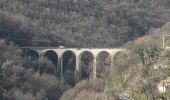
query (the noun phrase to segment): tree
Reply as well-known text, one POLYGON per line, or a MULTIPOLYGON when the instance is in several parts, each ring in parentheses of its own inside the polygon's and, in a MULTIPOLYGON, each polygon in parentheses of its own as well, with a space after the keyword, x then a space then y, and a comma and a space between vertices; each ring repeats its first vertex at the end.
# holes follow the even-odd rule
POLYGON ((155 46, 156 45, 151 44, 146 46, 147 45, 144 45, 138 44, 138 47, 134 47, 136 48, 134 52, 133 50, 133 54, 135 52, 138 56, 139 58, 140 56, 140 61, 138 63, 139 69, 140 67, 139 71, 134 71, 132 72, 136 72, 134 73, 139 72, 138 76, 135 76, 139 78, 135 83, 135 81, 131 84, 134 84, 130 86, 132 90, 130 90, 135 92, 136 93, 132 95, 132 98, 137 98, 135 99, 143 98, 151 100, 160 99, 164 100, 165 98, 166 100, 166 95, 164 95, 160 94, 157 88, 158 83, 163 79, 165 79, 167 76, 165 70, 162 68, 166 65, 166 61, 161 60, 164 55, 161 54, 164 54, 165 50, 155 46), (159 69, 155 69, 156 66, 159 66, 159 69))

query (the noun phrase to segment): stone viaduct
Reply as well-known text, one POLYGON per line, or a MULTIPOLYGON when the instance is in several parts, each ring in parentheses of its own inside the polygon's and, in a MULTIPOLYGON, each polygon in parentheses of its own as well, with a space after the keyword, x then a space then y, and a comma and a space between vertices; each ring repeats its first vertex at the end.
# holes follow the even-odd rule
POLYGON ((111 64, 113 64, 114 56, 120 52, 126 53, 127 55, 126 49, 120 48, 69 48, 59 47, 61 48, 53 47, 49 47, 51 48, 45 47, 20 47, 24 49, 29 49, 35 52, 39 57, 42 56, 49 54, 53 54, 53 56, 57 56, 57 61, 58 59, 56 66, 57 64, 56 72, 61 74, 59 75, 62 76, 63 74, 63 56, 67 51, 72 52, 75 56, 75 75, 76 79, 80 79, 80 73, 81 73, 80 69, 81 57, 84 52, 88 52, 92 54, 93 58, 93 59, 92 63, 93 62, 92 66, 93 70, 92 74, 93 73, 92 77, 95 78, 96 78, 96 71, 97 67, 96 62, 97 64, 97 58, 100 53, 105 52, 108 54, 111 59, 111 64))

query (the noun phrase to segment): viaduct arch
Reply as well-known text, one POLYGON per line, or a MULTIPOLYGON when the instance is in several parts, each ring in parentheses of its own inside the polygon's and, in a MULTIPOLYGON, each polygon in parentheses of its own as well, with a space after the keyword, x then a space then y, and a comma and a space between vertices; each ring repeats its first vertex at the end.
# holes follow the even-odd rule
POLYGON ((74 55, 75 59, 75 71, 74 75, 77 81, 81 79, 81 59, 82 55, 84 52, 88 52, 91 53, 93 59, 92 60, 91 67, 92 65, 92 77, 95 78, 98 76, 97 70, 98 71, 97 61, 98 63, 97 58, 103 53, 107 54, 109 61, 110 59, 110 64, 112 67, 116 55, 117 55, 121 52, 126 53, 128 56, 127 51, 128 50, 121 48, 60 48, 52 47, 54 48, 42 47, 20 47, 23 48, 30 49, 30 50, 35 52, 32 54, 38 54, 38 57, 44 56, 46 57, 53 62, 56 67, 55 70, 56 75, 60 77, 64 76, 63 75, 63 71, 66 70, 62 67, 64 67, 64 56, 67 52, 71 52, 74 55))

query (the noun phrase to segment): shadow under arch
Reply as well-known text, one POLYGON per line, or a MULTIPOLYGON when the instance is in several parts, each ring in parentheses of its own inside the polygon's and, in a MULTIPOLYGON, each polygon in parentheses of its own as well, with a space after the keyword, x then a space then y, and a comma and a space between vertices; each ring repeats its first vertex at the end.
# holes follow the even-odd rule
POLYGON ((111 56, 109 52, 105 51, 101 51, 97 54, 96 61, 96 66, 97 64, 96 69, 96 76, 99 77, 103 77, 101 76, 105 74, 104 73, 108 70, 109 70, 111 63, 111 56))
POLYGON ((59 65, 58 67, 58 58, 59 60, 58 55, 55 51, 51 50, 46 51, 43 55, 43 56, 49 60, 50 62, 51 60, 51 62, 54 66, 56 68, 52 69, 54 68, 51 69, 51 73, 54 73, 57 77, 60 77, 61 72, 60 67, 59 65), (53 72, 53 71, 54 71, 55 72, 53 72))
POLYGON ((38 51, 31 49, 28 49, 24 50, 25 54, 24 52, 25 55, 23 56, 27 56, 29 60, 35 60, 39 58, 40 57, 40 53, 39 55, 38 51))
POLYGON ((73 51, 69 50, 65 50, 67 51, 63 52, 61 57, 62 61, 61 64, 62 62, 62 68, 63 76, 65 80, 66 83, 72 86, 74 86, 76 83, 75 70, 76 72, 76 55, 73 51))
POLYGON ((93 63, 94 57, 93 53, 92 53, 89 51, 84 51, 82 52, 81 52, 79 56, 80 58, 80 79, 88 79, 92 77, 93 77, 93 72, 94 70, 93 65, 94 61, 93 63))
POLYGON ((113 57, 113 63, 112 61, 114 68, 121 70, 119 71, 123 71, 126 70, 129 66, 128 67, 129 63, 129 58, 128 54, 124 51, 118 51, 118 53, 117 51, 113 57))

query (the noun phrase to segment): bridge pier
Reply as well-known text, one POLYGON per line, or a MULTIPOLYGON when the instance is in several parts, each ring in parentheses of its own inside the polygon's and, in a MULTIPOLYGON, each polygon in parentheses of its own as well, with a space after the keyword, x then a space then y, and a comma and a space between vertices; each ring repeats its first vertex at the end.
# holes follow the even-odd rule
POLYGON ((112 67, 114 65, 113 60, 114 62, 114 57, 115 53, 111 52, 110 54, 111 60, 110 66, 112 67))
POLYGON ((63 76, 63 57, 62 52, 57 52, 58 56, 57 70, 57 71, 56 75, 58 72, 58 74, 60 78, 61 79, 65 78, 63 76))
POLYGON ((61 79, 63 74, 62 65, 62 59, 61 55, 58 55, 58 60, 56 68, 56 75, 60 77, 61 79))
POLYGON ((39 59, 43 57, 43 52, 41 51, 37 51, 39 55, 38 64, 39 62, 38 67, 38 73, 40 73, 40 68, 41 70, 40 66, 41 68, 40 64, 40 60, 42 59, 39 59))
POLYGON ((75 76, 76 82, 77 82, 81 80, 81 76, 80 63, 80 59, 79 54, 76 54, 76 63, 75 72, 75 76))
POLYGON ((93 62, 93 67, 92 65, 93 69, 93 78, 96 78, 97 74, 96 76, 97 71, 96 73, 97 69, 96 71, 97 63, 97 57, 98 56, 94 55, 93 62))

